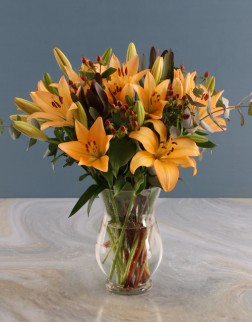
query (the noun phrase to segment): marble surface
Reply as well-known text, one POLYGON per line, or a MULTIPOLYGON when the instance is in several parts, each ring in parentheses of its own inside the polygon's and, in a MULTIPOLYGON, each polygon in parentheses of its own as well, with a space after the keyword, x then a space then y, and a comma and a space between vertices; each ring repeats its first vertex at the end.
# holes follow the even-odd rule
POLYGON ((164 253, 162 263, 153 278, 153 287, 148 293, 130 297, 106 293, 105 288, 105 277, 99 269, 96 263, 94 251, 97 234, 101 219, 102 207, 99 200, 95 201, 90 217, 86 217, 85 208, 69 220, 68 214, 76 200, 72 199, 0 199, 0 322, 7 322, 129 322, 206 322, 252 322, 252 199, 159 199, 156 212, 160 230, 164 245, 164 253))

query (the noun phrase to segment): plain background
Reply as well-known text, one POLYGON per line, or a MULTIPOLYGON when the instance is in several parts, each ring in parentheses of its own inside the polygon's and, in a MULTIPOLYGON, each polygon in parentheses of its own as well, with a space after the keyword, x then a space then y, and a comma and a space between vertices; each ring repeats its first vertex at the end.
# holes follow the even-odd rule
MULTIPOLYGON (((9 124, 8 115, 17 113, 13 100, 15 96, 29 99, 29 92, 35 89, 44 72, 48 71, 56 81, 61 75, 53 56, 52 49, 57 46, 62 49, 77 69, 80 65, 82 54, 93 60, 108 47, 112 47, 117 56, 124 60, 128 43, 132 41, 137 45, 138 54, 148 54, 152 44, 161 50, 172 48, 175 53, 175 63, 178 67, 182 62, 189 71, 197 70, 200 75, 207 70, 217 77, 217 89, 225 89, 225 96, 229 98, 232 104, 238 103, 239 99, 252 91, 252 33, 251 22, 252 0, 213 0, 209 1, 195 0, 170 1, 166 0, 145 1, 95 0, 90 1, 82 0, 45 0, 41 1, 31 0, 0 0, 0 114, 5 124, 9 124)), ((218 144, 217 148, 204 154, 203 160, 198 162, 198 175, 191 177, 191 169, 182 170, 181 175, 183 179, 171 193, 161 195, 167 197, 252 197, 252 139, 252 118, 246 117, 246 125, 241 129, 238 113, 232 113, 228 132, 211 135, 211 140, 218 144)), ((79 197, 91 181, 79 183, 78 178, 82 171, 76 166, 62 170, 62 163, 57 164, 55 174, 51 167, 49 158, 42 159, 47 144, 40 143, 26 152, 28 141, 25 137, 13 142, 6 131, 0 139, 0 197, 79 197)))

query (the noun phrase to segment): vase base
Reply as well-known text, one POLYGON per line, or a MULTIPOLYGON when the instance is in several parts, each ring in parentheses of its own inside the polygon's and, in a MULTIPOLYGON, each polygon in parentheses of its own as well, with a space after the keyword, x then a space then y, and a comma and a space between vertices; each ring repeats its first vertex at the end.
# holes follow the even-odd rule
POLYGON ((116 284, 108 281, 106 283, 106 288, 109 292, 118 294, 123 295, 135 295, 142 294, 146 292, 151 289, 152 285, 152 281, 150 278, 146 283, 142 284, 137 287, 124 287, 121 285, 116 284))

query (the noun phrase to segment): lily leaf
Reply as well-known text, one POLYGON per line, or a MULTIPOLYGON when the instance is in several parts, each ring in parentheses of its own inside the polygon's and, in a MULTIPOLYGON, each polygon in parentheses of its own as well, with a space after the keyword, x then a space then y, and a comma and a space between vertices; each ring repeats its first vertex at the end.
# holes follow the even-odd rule
POLYGON ((72 216, 88 202, 91 198, 95 198, 99 193, 105 189, 106 188, 100 185, 94 184, 87 189, 79 199, 73 208, 69 216, 70 217, 72 216))
POLYGON ((15 140, 19 138, 21 134, 22 133, 17 130, 11 125, 9 128, 9 132, 12 139, 15 140))
POLYGON ((252 100, 250 100, 248 110, 248 115, 252 115, 252 100))
POLYGON ((91 174, 88 173, 86 173, 84 174, 79 177, 79 181, 82 181, 91 174))
POLYGON ((116 70, 116 68, 111 67, 106 70, 101 74, 102 78, 109 78, 116 70))
POLYGON ((37 140, 33 138, 32 137, 29 141, 29 145, 28 146, 27 151, 33 146, 37 143, 37 140))
POLYGON ((0 119, 0 137, 2 135, 4 130, 3 123, 2 119, 0 119))
POLYGON ((110 161, 115 177, 116 177, 120 168, 121 167, 127 164, 136 152, 137 150, 137 146, 133 140, 130 140, 126 138, 111 141, 110 146, 108 153, 110 161))
POLYGON ((212 142, 208 140, 207 142, 196 142, 197 146, 204 148, 209 148, 211 149, 217 147, 217 145, 212 142))

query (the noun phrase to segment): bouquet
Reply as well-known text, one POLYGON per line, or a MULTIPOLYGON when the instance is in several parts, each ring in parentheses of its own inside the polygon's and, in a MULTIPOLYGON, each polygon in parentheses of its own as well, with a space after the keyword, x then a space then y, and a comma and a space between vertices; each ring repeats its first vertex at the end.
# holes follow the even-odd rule
MULTIPOLYGON (((70 217, 88 202, 88 213, 96 196, 103 193, 110 223, 115 225, 108 232, 108 240, 103 243, 108 250, 103 262, 114 252, 108 276, 111 282, 116 271, 116 282, 125 288, 129 286, 136 287, 148 279, 150 274, 147 259, 148 250, 143 242, 147 235, 147 229, 140 219, 148 210, 152 211, 153 203, 148 201, 154 193, 143 197, 143 190, 159 187, 168 193, 175 187, 179 179, 179 168, 191 168, 194 176, 197 171, 196 158, 205 150, 214 148, 215 144, 208 139, 208 133, 226 132, 230 109, 237 109, 243 119, 240 106, 247 97, 236 106, 229 106, 229 100, 223 96, 223 90, 219 91, 215 88, 215 77, 206 72, 201 76, 195 72, 186 71, 184 66, 174 67, 174 52, 166 50, 159 54, 155 47, 151 48, 148 62, 144 55, 140 59, 134 44, 130 43, 126 52, 125 62, 121 62, 110 47, 93 61, 83 56, 79 71, 73 70, 70 61, 60 49, 55 48, 54 53, 57 63, 64 74, 58 82, 53 81, 49 73, 45 73, 42 80, 38 82, 37 89, 30 93, 31 101, 20 98, 13 99, 22 113, 11 115, 12 124, 11 129, 12 135, 15 139, 22 133, 30 138, 29 147, 33 146, 38 140, 45 141, 48 145, 46 156, 52 157, 53 166, 62 157, 65 161, 65 166, 71 166, 77 163, 83 170, 80 181, 91 175, 94 182, 82 195, 71 212, 70 217), (131 199, 124 203, 121 197, 125 191, 131 191, 131 199), (127 226, 129 222, 138 229, 136 233, 129 232, 127 226), (140 200, 140 205, 135 201, 140 200), (113 206, 110 211, 109 205, 113 206)), ((248 112, 252 114, 251 105, 248 112)))

